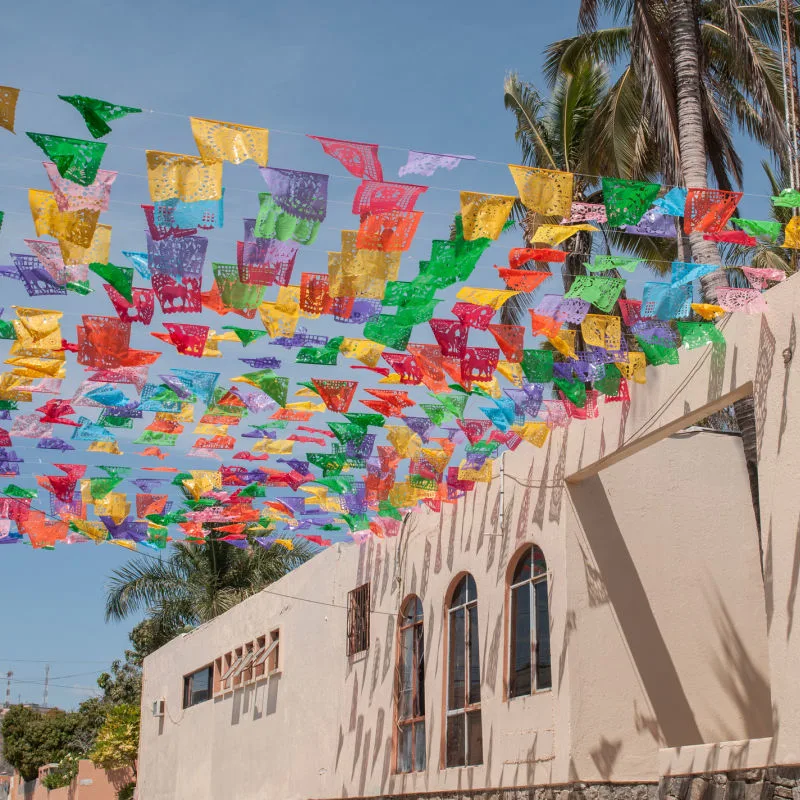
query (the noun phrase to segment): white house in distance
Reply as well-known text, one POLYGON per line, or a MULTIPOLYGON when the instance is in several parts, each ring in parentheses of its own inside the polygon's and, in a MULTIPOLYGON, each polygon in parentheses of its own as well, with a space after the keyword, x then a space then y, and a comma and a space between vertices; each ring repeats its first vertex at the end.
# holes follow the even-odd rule
POLYGON ((728 347, 680 351, 681 365, 648 370, 648 383, 633 387, 631 402, 604 404, 600 418, 555 431, 541 451, 525 444, 496 464, 493 479, 438 515, 426 510, 409 515, 398 537, 331 547, 282 580, 201 628, 168 644, 145 660, 139 779, 140 800, 387 798, 391 796, 496 797, 577 800, 668 797, 680 800, 766 800, 800 795, 800 621, 800 488, 800 407, 795 311, 800 308, 800 277, 769 290, 764 316, 735 315, 722 322, 728 347), (692 428, 693 423, 751 393, 756 410, 760 520, 756 520, 741 438, 692 428))

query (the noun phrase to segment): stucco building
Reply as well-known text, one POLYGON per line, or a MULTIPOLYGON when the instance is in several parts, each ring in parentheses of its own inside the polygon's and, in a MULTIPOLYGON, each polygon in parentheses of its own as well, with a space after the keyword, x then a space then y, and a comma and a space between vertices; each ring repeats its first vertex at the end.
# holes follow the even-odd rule
POLYGON ((191 633, 175 640, 145 660, 139 780, 140 800, 247 798, 298 800, 346 797, 499 795, 576 798, 671 796, 696 800, 757 800, 800 795, 794 765, 800 764, 800 616, 797 597, 800 580, 800 418, 793 415, 799 384, 795 310, 800 307, 800 277, 768 291, 769 314, 732 316, 722 322, 728 347, 681 351, 681 365, 648 370, 648 384, 633 386, 631 402, 604 404, 599 418, 555 431, 541 451, 524 444, 495 465, 493 480, 438 515, 426 510, 408 516, 398 537, 330 548, 273 586, 191 633), (692 429, 693 423, 751 393, 756 403, 759 520, 754 510, 741 438, 692 429))

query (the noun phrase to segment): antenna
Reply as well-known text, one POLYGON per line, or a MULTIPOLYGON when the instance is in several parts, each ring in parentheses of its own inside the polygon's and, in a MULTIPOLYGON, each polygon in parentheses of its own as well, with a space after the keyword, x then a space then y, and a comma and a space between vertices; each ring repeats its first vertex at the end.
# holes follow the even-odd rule
POLYGON ((7 685, 5 701, 5 708, 9 708, 11 703, 11 684, 13 676, 13 671, 9 670, 7 673, 7 685))
POLYGON ((45 672, 44 690, 43 697, 43 707, 47 709, 48 693, 49 681, 50 665, 46 663, 45 672))

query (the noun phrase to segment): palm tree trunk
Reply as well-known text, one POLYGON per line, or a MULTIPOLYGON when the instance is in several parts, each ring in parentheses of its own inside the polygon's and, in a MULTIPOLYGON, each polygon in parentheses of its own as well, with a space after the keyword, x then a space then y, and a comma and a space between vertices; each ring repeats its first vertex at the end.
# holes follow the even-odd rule
MULTIPOLYGON (((702 109, 699 60, 699 40, 697 28, 698 15, 694 0, 672 0, 670 15, 671 41, 676 87, 679 146, 684 185, 691 188, 705 188, 707 184, 707 158, 702 109)), ((702 233, 692 233, 689 238, 693 257, 696 262, 722 265, 716 244, 704 240, 702 233)), ((724 271, 720 269, 700 279, 705 300, 716 302, 716 288, 729 285, 724 271)))

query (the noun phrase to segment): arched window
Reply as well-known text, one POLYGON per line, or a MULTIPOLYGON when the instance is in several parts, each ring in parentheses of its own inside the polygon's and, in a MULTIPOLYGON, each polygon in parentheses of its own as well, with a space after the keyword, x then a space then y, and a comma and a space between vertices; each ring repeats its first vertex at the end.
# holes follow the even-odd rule
POLYGON ((397 694, 397 719, 398 733, 396 763, 396 772, 403 773, 424 770, 426 765, 425 729, 424 658, 423 608, 418 596, 412 595, 405 600, 400 613, 397 694))
POLYGON ((449 633, 446 744, 446 767, 482 764, 482 730, 480 700, 480 673, 477 598, 476 585, 471 575, 466 574, 458 582, 453 591, 448 610, 448 629, 449 633))
POLYGON ((509 698, 528 695, 535 691, 551 688, 550 628, 546 561, 540 548, 534 545, 527 548, 520 554, 510 582, 511 607, 510 622, 510 655, 509 698))

